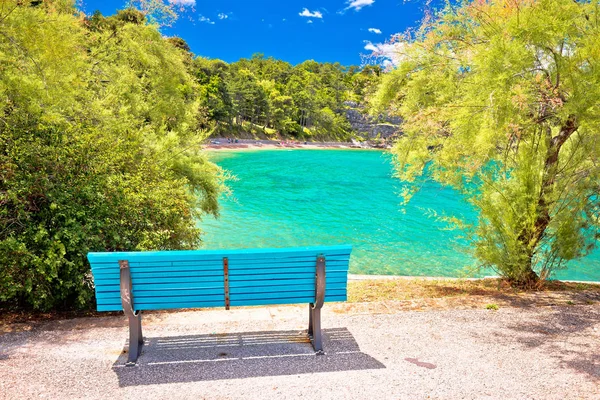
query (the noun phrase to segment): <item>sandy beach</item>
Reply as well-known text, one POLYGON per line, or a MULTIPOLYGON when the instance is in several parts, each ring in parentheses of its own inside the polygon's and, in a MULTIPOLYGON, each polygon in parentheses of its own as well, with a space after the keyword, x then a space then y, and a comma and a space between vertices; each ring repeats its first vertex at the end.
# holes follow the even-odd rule
POLYGON ((366 145, 362 146, 351 142, 309 142, 287 141, 260 140, 238 139, 238 143, 232 142, 228 142, 227 139, 213 139, 205 145, 205 149, 210 151, 229 150, 255 150, 266 149, 270 150, 277 149, 315 149, 319 150, 328 149, 364 149, 383 150, 380 148, 371 147, 366 145))

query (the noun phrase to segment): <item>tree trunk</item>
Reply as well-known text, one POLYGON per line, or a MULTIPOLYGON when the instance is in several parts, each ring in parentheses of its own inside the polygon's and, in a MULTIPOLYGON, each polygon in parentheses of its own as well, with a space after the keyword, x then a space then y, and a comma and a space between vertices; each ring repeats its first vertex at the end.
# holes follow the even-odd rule
POLYGON ((578 128, 575 117, 571 115, 561 128, 559 134, 552 138, 548 132, 548 145, 539 195, 537 205, 537 215, 532 229, 524 229, 520 234, 518 240, 526 250, 528 259, 526 267, 522 276, 514 282, 516 285, 530 287, 538 285, 539 277, 533 269, 533 257, 537 247, 544 236, 547 228, 551 221, 550 208, 551 204, 548 200, 553 188, 556 178, 559 159, 559 154, 562 146, 567 140, 578 128))

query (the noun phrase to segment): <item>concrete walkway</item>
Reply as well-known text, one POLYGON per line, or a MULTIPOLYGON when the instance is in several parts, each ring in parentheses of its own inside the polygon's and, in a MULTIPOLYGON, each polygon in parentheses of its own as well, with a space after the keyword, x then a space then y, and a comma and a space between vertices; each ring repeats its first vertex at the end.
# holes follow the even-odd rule
POLYGON ((343 307, 326 304, 323 317, 326 356, 315 356, 302 331, 306 329, 308 309, 303 306, 250 308, 227 311, 215 310, 148 314, 144 321, 145 348, 136 367, 124 367, 126 356, 122 351, 128 336, 124 317, 88 318, 11 326, 12 331, 0 335, 0 399, 44 398, 219 399, 541 399, 600 399, 600 307, 596 305, 468 310, 388 312, 389 307, 370 303, 368 310, 380 309, 382 313, 364 312, 364 307, 343 307))

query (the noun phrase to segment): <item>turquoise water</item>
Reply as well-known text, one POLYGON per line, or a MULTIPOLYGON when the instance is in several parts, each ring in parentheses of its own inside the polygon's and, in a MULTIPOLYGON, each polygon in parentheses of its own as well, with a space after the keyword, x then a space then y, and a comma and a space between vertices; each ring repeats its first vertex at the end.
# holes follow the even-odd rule
MULTIPOLYGON (((476 263, 465 240, 461 239, 460 232, 445 229, 445 225, 431 215, 461 215, 473 221, 477 214, 454 191, 432 183, 427 185, 404 208, 400 203, 401 182, 393 177, 390 155, 378 151, 344 150, 260 150, 212 153, 213 160, 236 176, 237 180, 229 183, 234 195, 222 201, 222 214, 219 220, 207 218, 201 223, 205 232, 204 247, 208 249, 301 246, 309 245, 352 244, 351 273, 435 276, 478 276, 494 274, 494 271, 475 271, 476 263)), ((571 265, 567 271, 560 271, 556 277, 564 279, 600 281, 600 253, 596 253, 571 265)))

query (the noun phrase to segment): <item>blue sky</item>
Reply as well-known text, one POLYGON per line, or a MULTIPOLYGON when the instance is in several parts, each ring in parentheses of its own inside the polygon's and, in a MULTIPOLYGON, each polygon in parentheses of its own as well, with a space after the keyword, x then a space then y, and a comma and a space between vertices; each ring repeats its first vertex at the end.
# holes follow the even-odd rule
MULTIPOLYGON (((344 65, 358 65, 362 63, 361 54, 371 54, 371 49, 383 43, 393 34, 418 25, 423 16, 426 0, 420 0, 265 0, 261 1, 245 0, 170 0, 186 5, 184 12, 172 27, 162 28, 163 34, 170 36, 177 35, 186 40, 195 54, 211 58, 219 58, 229 63, 256 53, 261 53, 296 64, 308 59, 324 62, 339 62, 344 65)), ((89 14, 98 9, 106 16, 126 6, 126 0, 83 0, 81 8, 89 14)))

